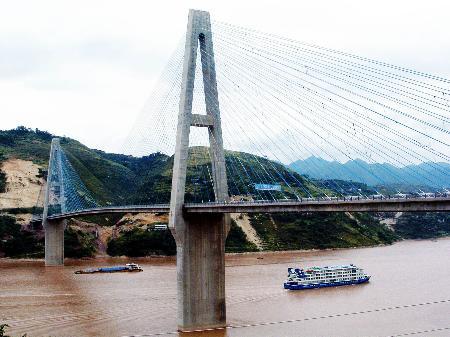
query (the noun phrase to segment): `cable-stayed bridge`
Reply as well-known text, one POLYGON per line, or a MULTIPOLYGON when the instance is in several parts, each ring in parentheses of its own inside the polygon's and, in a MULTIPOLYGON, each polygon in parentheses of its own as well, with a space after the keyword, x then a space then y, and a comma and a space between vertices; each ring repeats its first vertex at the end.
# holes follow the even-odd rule
MULTIPOLYGON (((185 42, 176 49, 124 147, 124 152, 136 155, 158 154, 165 166, 156 176, 151 175, 152 165, 137 169, 136 179, 153 179, 151 184, 142 184, 152 190, 147 200, 126 198, 118 192, 106 198, 93 189, 99 181, 82 181, 86 172, 77 172, 79 159, 56 138, 52 142, 42 220, 45 227, 46 265, 61 265, 64 258, 63 236, 65 219, 92 214, 155 212, 169 212, 169 226, 177 243, 179 326, 182 330, 222 327, 226 324, 225 295, 224 246, 230 223, 229 213, 311 212, 330 211, 450 211, 450 171, 442 163, 449 164, 450 80, 399 66, 219 22, 211 22, 208 12, 190 10, 185 42), (379 183, 375 188, 356 182, 333 179, 321 180, 303 176, 287 168, 286 164, 310 155, 338 161, 356 160, 352 175, 368 174, 379 183), (392 167, 416 167, 407 173, 424 183, 413 188, 392 167), (367 170, 356 158, 373 164, 388 163, 377 173, 367 170), (388 179, 398 182, 392 186, 384 184, 388 179)), ((102 182, 115 181, 117 177, 108 174, 102 182)))

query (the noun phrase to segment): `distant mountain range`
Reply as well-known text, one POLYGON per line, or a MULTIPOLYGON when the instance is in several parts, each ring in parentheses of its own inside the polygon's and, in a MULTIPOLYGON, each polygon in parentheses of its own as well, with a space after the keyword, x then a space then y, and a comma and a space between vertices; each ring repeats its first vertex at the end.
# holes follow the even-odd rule
POLYGON ((316 157, 312 156, 304 160, 299 160, 287 165, 292 169, 300 174, 305 175, 315 179, 332 179, 349 180, 364 183, 371 186, 394 184, 406 184, 420 186, 428 186, 434 188, 450 188, 450 164, 441 162, 436 163, 432 162, 427 162, 416 165, 410 165, 399 168, 387 163, 381 163, 371 164, 359 159, 349 161, 345 163, 341 163, 336 161, 329 161, 316 157))

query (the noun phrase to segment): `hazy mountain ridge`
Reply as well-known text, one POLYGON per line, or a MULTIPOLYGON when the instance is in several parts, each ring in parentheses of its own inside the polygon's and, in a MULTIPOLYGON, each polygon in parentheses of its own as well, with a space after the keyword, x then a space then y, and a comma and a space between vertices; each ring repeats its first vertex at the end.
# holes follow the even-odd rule
POLYGON ((371 164, 359 159, 349 161, 345 163, 341 163, 336 161, 329 161, 316 157, 312 156, 304 160, 298 160, 288 165, 288 167, 303 175, 316 179, 339 179, 360 182, 372 186, 391 184, 408 184, 418 186, 428 186, 434 189, 450 188, 450 164, 442 162, 427 162, 414 165, 410 165, 399 168, 387 163, 379 163, 371 164))

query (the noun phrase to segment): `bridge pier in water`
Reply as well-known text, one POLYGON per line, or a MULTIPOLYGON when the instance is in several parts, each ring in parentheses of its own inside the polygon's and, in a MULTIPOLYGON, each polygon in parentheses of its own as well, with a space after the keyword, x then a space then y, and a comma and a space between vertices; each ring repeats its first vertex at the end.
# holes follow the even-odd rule
POLYGON ((65 220, 55 220, 51 221, 47 220, 43 224, 45 232, 45 266, 56 266, 64 264, 64 238, 65 220))
POLYGON ((184 231, 175 231, 177 246, 177 281, 178 303, 178 325, 180 330, 185 331, 200 329, 220 328, 226 326, 225 278, 225 242, 229 229, 229 217, 223 214, 199 215, 186 215, 184 231))

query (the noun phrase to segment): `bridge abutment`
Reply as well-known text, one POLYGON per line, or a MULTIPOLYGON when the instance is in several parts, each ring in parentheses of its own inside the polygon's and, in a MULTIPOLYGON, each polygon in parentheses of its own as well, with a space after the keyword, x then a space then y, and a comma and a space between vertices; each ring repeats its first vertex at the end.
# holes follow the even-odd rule
POLYGON ((50 221, 46 220, 44 224, 45 236, 45 266, 58 266, 64 264, 64 238, 65 220, 56 220, 50 221))

